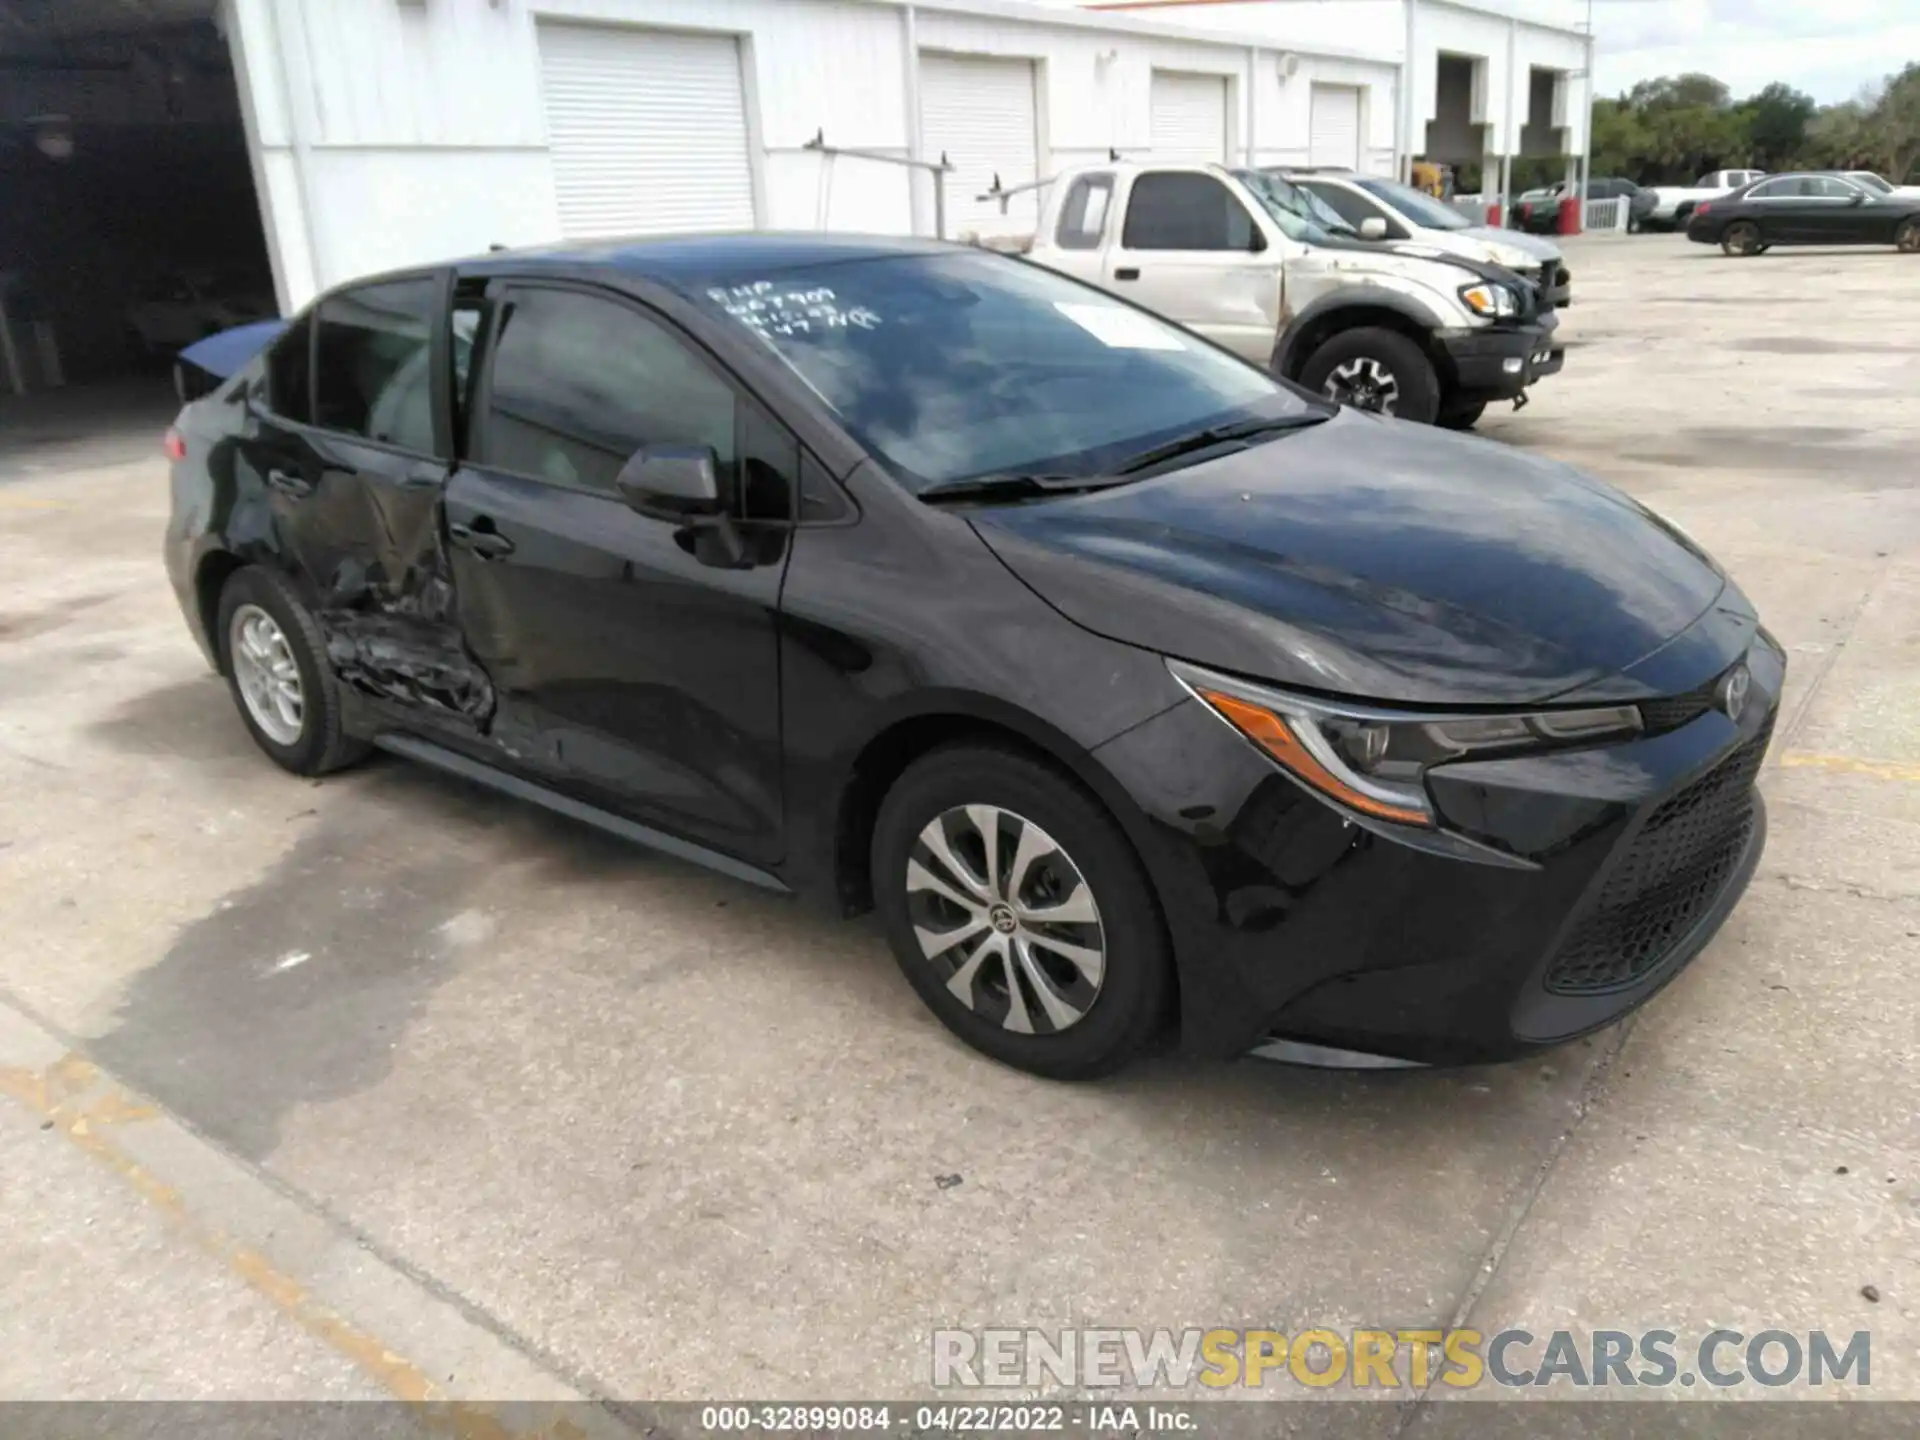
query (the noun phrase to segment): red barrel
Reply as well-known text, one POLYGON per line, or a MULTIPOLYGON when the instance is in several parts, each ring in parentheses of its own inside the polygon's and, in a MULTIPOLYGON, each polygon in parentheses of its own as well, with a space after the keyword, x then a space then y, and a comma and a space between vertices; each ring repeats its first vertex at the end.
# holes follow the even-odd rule
POLYGON ((1488 204, 1485 222, 1487 226, 1497 228, 1501 226, 1503 213, 1501 204, 1498 199, 1488 204))
POLYGON ((1581 204, 1577 197, 1569 195, 1560 200, 1558 208, 1558 233, 1565 235, 1573 235, 1581 232, 1581 204))

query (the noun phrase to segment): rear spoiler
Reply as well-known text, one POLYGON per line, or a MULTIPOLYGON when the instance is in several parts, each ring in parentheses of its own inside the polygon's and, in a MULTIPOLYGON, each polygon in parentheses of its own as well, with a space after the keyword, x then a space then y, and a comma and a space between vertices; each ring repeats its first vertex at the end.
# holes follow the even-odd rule
POLYGON ((183 349, 176 358, 174 369, 174 386, 182 404, 188 404, 217 389, 255 357, 286 329, 288 321, 276 320, 253 323, 213 334, 183 349))

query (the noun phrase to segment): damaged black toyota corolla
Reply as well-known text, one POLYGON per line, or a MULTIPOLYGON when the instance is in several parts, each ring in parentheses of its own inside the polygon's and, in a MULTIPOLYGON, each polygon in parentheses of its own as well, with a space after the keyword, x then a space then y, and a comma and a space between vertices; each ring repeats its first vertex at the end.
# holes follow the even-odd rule
POLYGON ((1562 466, 1470 439, 1332 408, 1139 309, 1019 260, 920 241, 755 235, 510 254, 355 283, 328 294, 176 425, 167 562, 184 611, 263 751, 296 774, 331 771, 377 745, 763 885, 879 912, 905 975, 943 1023, 986 1054, 1046 1076, 1107 1071, 1169 1031, 1190 1051, 1368 1063, 1472 1061, 1517 1055, 1611 1022, 1670 981, 1724 921, 1758 862, 1765 817, 1754 783, 1779 703, 1785 658, 1743 595, 1692 541, 1630 500, 1562 466))

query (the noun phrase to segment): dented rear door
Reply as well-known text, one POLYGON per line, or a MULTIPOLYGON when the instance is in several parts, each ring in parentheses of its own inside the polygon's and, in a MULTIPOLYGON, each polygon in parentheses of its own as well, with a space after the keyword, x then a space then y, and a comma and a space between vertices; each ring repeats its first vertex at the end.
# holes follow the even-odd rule
POLYGON ((344 683, 393 711, 396 723, 434 730, 478 731, 492 711, 492 695, 484 672, 466 656, 454 614, 452 580, 442 536, 441 506, 450 469, 450 349, 445 319, 450 274, 431 272, 340 290, 323 299, 314 311, 312 423, 299 428, 302 472, 273 487, 277 523, 284 549, 297 568, 325 639, 329 660, 344 683))

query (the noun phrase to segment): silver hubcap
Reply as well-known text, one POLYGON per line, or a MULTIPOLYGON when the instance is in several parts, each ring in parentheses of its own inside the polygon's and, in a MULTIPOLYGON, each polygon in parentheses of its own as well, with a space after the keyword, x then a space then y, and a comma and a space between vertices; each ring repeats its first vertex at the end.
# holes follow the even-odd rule
POLYGON ((229 632, 231 662, 244 704, 258 728, 277 744, 290 746, 299 740, 304 724, 304 697, 299 671, 283 631, 273 617, 258 606, 247 604, 234 611, 229 632))
POLYGON ((1376 360, 1365 356, 1346 361, 1334 369, 1328 377, 1323 388, 1329 397, 1353 407, 1390 415, 1395 413, 1399 397, 1398 381, 1393 373, 1376 360))
POLYGON ((969 805, 944 811, 921 831, 909 857, 906 876, 909 910, 923 955, 942 976, 949 991, 978 1014, 1018 1034, 1051 1034, 1066 1030, 1083 1018, 1099 993, 1104 977, 1104 934, 1097 903, 1075 863, 1045 831, 1014 812, 987 805, 969 805))

